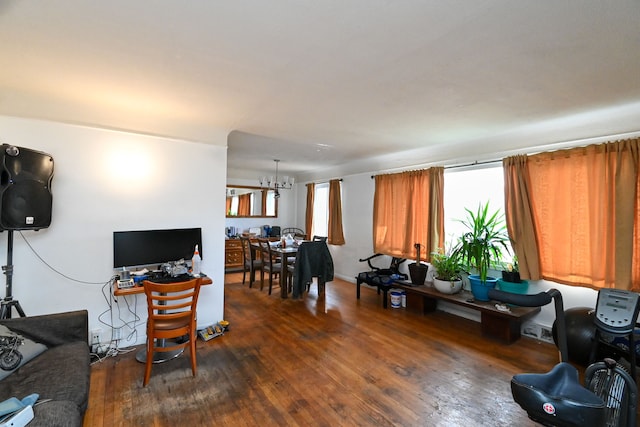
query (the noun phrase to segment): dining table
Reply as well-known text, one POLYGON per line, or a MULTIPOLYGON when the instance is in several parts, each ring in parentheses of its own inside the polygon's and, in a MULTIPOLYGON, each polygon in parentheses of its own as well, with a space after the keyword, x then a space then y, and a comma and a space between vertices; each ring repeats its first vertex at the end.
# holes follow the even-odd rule
MULTIPOLYGON (((288 299, 288 291, 286 283, 283 283, 288 274, 288 270, 289 258, 295 258, 298 251, 298 244, 293 244, 282 247, 279 241, 277 244, 270 245, 272 253, 273 253, 280 257, 281 261, 280 282, 281 280, 281 299, 288 299)), ((252 249, 256 251, 261 251, 260 245, 256 242, 252 242, 252 249)))
POLYGON ((289 245, 285 247, 272 247, 272 251, 276 254, 281 257, 281 271, 280 275, 281 287, 281 298, 285 299, 288 298, 288 289, 287 285, 281 282, 288 276, 288 270, 289 258, 296 258, 298 250, 298 245, 289 245))

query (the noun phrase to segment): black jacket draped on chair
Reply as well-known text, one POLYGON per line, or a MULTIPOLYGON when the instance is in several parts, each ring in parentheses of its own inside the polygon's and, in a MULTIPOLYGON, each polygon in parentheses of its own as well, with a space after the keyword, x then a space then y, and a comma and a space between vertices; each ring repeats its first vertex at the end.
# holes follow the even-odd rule
POLYGON ((332 258, 326 243, 322 241, 303 242, 298 249, 295 266, 293 281, 293 298, 297 298, 301 296, 306 287, 306 284, 311 282, 313 277, 318 277, 318 290, 323 289, 325 283, 333 280, 334 276, 334 267, 332 258))

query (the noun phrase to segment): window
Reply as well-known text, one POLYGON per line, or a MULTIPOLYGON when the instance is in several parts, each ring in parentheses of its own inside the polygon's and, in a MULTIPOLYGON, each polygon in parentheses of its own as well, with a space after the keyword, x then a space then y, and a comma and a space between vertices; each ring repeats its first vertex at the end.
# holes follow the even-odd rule
POLYGON ((230 200, 231 200, 230 208, 227 214, 227 216, 237 216, 238 212, 238 198, 237 196, 233 196, 230 200))
POLYGON ((313 224, 312 229, 308 236, 311 239, 313 235, 322 236, 328 236, 328 217, 329 211, 328 207, 329 195, 329 183, 315 184, 313 216, 313 224))
MULTIPOLYGON (((453 169, 445 170, 444 191, 445 245, 448 250, 457 243, 458 238, 467 230, 459 221, 467 217, 465 207, 475 212, 480 204, 489 201, 489 211, 492 213, 499 209, 504 216, 504 178, 502 165, 498 163, 486 167, 470 169, 453 169)), ((503 254, 504 261, 508 260, 510 254, 503 254)))
POLYGON ((273 191, 269 190, 267 193, 266 202, 266 213, 265 211, 266 216, 276 216, 276 199, 273 191))

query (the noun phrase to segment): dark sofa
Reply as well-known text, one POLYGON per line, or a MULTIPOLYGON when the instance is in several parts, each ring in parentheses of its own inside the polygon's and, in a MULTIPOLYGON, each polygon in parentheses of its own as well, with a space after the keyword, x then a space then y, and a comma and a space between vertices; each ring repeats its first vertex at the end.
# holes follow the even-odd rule
POLYGON ((84 414, 88 405, 90 374, 90 353, 88 343, 88 314, 86 310, 71 312, 0 320, 0 325, 4 325, 12 331, 36 342, 44 344, 47 348, 44 352, 22 366, 0 381, 0 402, 12 397, 20 399, 33 393, 39 394, 39 401, 45 401, 34 406, 34 418, 28 426, 82 426, 84 414))

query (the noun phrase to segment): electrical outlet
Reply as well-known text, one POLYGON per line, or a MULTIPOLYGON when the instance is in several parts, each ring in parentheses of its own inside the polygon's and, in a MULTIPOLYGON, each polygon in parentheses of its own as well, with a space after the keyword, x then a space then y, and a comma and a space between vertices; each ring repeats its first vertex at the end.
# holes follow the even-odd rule
POLYGON ((121 339, 121 327, 116 327, 118 328, 113 328, 113 330, 112 334, 113 340, 115 340, 117 341, 121 339))
POLYGON ((91 332, 91 345, 96 345, 100 344, 101 341, 102 331, 101 329, 93 329, 91 332))
POLYGON ((553 333, 551 328, 544 326, 543 325, 540 329, 540 339, 543 341, 550 343, 554 343, 553 337, 553 333))
POLYGON ((540 333, 540 325, 537 324, 532 322, 526 322, 522 329, 522 335, 527 336, 535 339, 539 339, 540 333))

